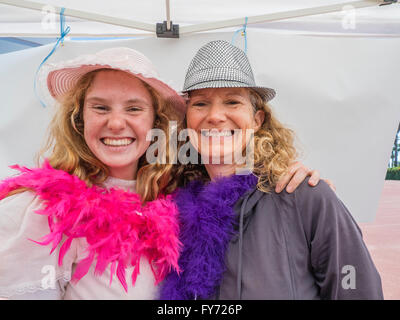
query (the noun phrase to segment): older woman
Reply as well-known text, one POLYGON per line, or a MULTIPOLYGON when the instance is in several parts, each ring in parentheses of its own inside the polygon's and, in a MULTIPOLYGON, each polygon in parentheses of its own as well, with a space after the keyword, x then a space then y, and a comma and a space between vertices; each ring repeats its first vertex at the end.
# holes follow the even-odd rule
POLYGON ((296 154, 292 133, 277 120, 267 103, 275 94, 275 90, 256 85, 249 62, 244 52, 224 41, 213 41, 203 46, 194 57, 187 72, 184 89, 189 95, 188 109, 186 114, 187 126, 191 131, 190 140, 201 156, 204 163, 191 168, 187 177, 195 175, 197 179, 191 182, 186 178, 182 183, 186 186, 178 192, 176 200, 180 212, 181 228, 180 234, 184 247, 179 260, 181 274, 171 273, 165 282, 161 294, 162 299, 355 299, 379 299, 383 298, 380 277, 363 242, 361 232, 348 210, 326 183, 322 182, 310 189, 304 182, 294 193, 274 193, 277 182, 295 159, 296 154), (238 171, 244 165, 236 160, 244 154, 251 158, 250 172, 238 171), (254 132, 254 140, 248 135, 247 131, 254 132), (254 144, 254 159, 249 149, 254 144))

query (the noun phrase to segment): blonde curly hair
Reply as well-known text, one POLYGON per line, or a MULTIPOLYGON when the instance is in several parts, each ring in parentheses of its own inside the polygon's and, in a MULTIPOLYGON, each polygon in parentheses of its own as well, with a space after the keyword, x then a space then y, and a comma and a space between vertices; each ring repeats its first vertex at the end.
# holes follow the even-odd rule
MULTIPOLYGON (((253 172, 258 178, 257 188, 261 191, 268 193, 275 187, 278 181, 288 170, 289 166, 293 163, 297 156, 297 152, 294 146, 294 132, 290 129, 284 126, 273 114, 271 108, 259 94, 253 89, 247 88, 254 113, 260 110, 264 111, 265 117, 262 125, 254 134, 254 163, 253 172)), ((185 186, 189 181, 196 180, 208 181, 209 177, 204 165, 200 164, 189 164, 191 165, 181 166, 177 171, 181 176, 179 184, 185 186)))
POLYGON ((264 192, 270 192, 276 185, 278 181, 288 170, 289 166, 293 163, 297 156, 297 152, 294 146, 294 132, 290 129, 284 126, 273 114, 271 108, 254 89, 249 89, 250 100, 253 106, 255 112, 261 109, 265 114, 265 118, 261 128, 254 133, 254 167, 253 172, 258 178, 257 188, 264 192))
MULTIPOLYGON (((83 131, 84 126, 83 117, 83 107, 86 94, 97 73, 102 71, 109 72, 116 71, 112 69, 99 69, 83 75, 75 86, 65 95, 60 103, 56 108, 48 129, 47 140, 35 158, 38 166, 46 157, 53 168, 63 170, 78 177, 90 186, 94 184, 98 185, 104 182, 109 175, 109 170, 91 151, 85 141, 83 131)), ((169 148, 169 121, 176 121, 179 129, 182 125, 181 117, 172 102, 165 99, 154 89, 142 80, 143 85, 147 88, 151 96, 156 116, 153 128, 159 128, 166 133, 166 143, 160 145, 165 146, 165 150, 161 150, 157 156, 165 155, 167 162, 163 164, 159 162, 153 163, 148 163, 145 154, 140 158, 136 184, 136 192, 140 195, 143 202, 155 200, 161 192, 167 194, 173 192, 177 186, 177 182, 173 179, 176 168, 169 160, 170 153, 169 148)), ((10 193, 10 195, 27 190, 25 187, 10 193)))

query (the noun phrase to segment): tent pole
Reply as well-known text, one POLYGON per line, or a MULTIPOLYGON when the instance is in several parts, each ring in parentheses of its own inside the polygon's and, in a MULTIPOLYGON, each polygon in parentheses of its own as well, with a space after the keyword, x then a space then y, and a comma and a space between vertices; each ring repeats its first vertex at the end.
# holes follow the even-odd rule
MULTIPOLYGON (((248 17, 248 24, 252 24, 293 18, 327 13, 339 11, 343 10, 343 6, 351 6, 354 8, 361 8, 380 5, 384 3, 388 0, 362 0, 337 4, 289 11, 256 16, 248 17)), ((64 14, 68 16, 110 24, 156 33, 156 25, 96 14, 66 8, 64 14)), ((184 34, 238 26, 244 24, 244 18, 233 19, 187 26, 181 26, 179 33, 184 34)), ((40 3, 24 0, 0 0, 0 4, 4 4, 41 11, 49 4, 40 3)), ((169 0, 167 0, 167 18, 169 27, 171 27, 169 12, 169 0)), ((61 7, 54 7, 55 13, 60 14, 61 7)), ((75 36, 73 33, 71 36, 75 36)))
MULTIPOLYGON (((154 37, 154 34, 148 33, 135 33, 117 34, 119 33, 113 34, 101 34, 79 33, 75 33, 73 34, 69 33, 66 39, 71 38, 100 38, 98 39, 107 38, 135 38, 154 37)), ((56 38, 60 37, 60 33, 56 33, 52 32, 53 33, 0 33, 0 37, 27 38, 56 38)))
MULTIPOLYGON (((248 18, 247 24, 251 24, 274 21, 280 20, 300 17, 320 14, 333 12, 342 11, 344 6, 351 6, 355 8, 361 8, 373 6, 377 6, 385 0, 364 0, 362 1, 358 1, 342 3, 334 5, 323 6, 289 11, 249 17, 248 18)), ((233 19, 207 23, 180 27, 180 34, 185 34, 197 32, 213 30, 223 28, 239 26, 244 24, 244 18, 233 19)))
POLYGON ((167 26, 167 30, 171 30, 171 26, 170 13, 170 1, 168 0, 166 0, 166 12, 167 26))
MULTIPOLYGON (((86 12, 72 9, 65 8, 64 15, 92 21, 95 21, 115 25, 151 32, 155 34, 156 30, 155 24, 151 24, 140 22, 108 16, 86 12)), ((47 6, 48 8, 49 4, 29 1, 23 0, 0 0, 0 4, 4 4, 19 7, 35 10, 41 11, 47 6)), ((59 14, 62 8, 60 7, 54 6, 54 10, 55 14, 59 14)), ((70 34, 74 37, 76 35, 70 34)))

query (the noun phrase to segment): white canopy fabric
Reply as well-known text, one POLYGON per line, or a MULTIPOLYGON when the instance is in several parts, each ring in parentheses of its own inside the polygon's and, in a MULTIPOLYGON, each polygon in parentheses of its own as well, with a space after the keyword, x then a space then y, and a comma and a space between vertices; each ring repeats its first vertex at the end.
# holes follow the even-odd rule
MULTIPOLYGON (((255 24, 249 24, 249 28, 261 28, 269 30, 285 32, 289 31, 303 34, 330 33, 346 35, 359 34, 400 36, 400 4, 396 3, 389 5, 355 9, 346 4, 352 1, 324 0, 251 0, 247 1, 239 0, 204 0, 200 1, 192 0, 170 0, 170 19, 181 27, 240 18, 256 16, 331 5, 340 4, 341 10, 336 12, 255 24)), ((58 23, 50 23, 54 21, 58 22, 58 15, 50 16, 51 8, 64 8, 126 20, 141 22, 155 27, 156 23, 166 20, 166 2, 162 0, 120 0, 106 1, 90 0, 86 1, 76 0, 41 0, 28 2, 40 4, 41 11, 31 10, 4 4, 0 4, 0 36, 7 37, 17 36, 52 37, 59 35, 59 28, 58 23)), ((71 36, 116 36, 153 35, 149 32, 71 17, 67 17, 66 22, 71 28, 71 36)), ((15 3, 24 2, 20 0, 9 1, 15 3)))

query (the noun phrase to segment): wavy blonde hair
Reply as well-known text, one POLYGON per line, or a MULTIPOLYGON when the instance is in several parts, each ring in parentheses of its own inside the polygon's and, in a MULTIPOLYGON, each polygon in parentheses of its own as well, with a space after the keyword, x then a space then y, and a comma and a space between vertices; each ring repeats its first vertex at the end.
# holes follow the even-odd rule
MULTIPOLYGON (((117 71, 112 69, 100 69, 84 74, 77 83, 64 97, 56 109, 48 130, 47 140, 36 157, 38 165, 46 157, 53 168, 63 170, 78 177, 90 186, 94 184, 98 185, 105 181, 109 175, 109 170, 91 151, 85 141, 83 131, 84 127, 83 114, 83 107, 86 94, 92 83, 97 73, 103 71, 110 72, 117 71)), ((154 127, 163 130, 166 134, 166 143, 160 145, 165 147, 158 156, 165 154, 168 164, 148 163, 145 154, 139 159, 139 168, 137 173, 136 192, 140 195, 143 202, 154 200, 162 193, 168 194, 174 191, 177 185, 173 177, 174 166, 169 162, 169 121, 176 121, 179 129, 183 124, 172 102, 163 98, 158 92, 145 82, 141 81, 150 93, 155 111, 155 118, 154 127)), ((26 188, 21 188, 20 192, 27 190, 26 188)), ((18 193, 17 189, 12 194, 18 193)))
POLYGON ((279 179, 287 172, 289 167, 297 157, 297 152, 294 146, 294 132, 290 129, 284 126, 273 114, 271 108, 259 94, 254 89, 248 89, 252 106, 253 104, 254 113, 260 110, 264 111, 265 117, 263 124, 254 134, 254 166, 253 173, 259 178, 257 188, 264 192, 270 192, 276 185, 279 179))
MULTIPOLYGON (((294 146, 294 132, 290 129, 284 126, 273 114, 271 108, 259 94, 253 89, 245 89, 248 91, 254 114, 259 110, 264 111, 265 117, 261 126, 254 134, 254 165, 253 172, 258 178, 257 188, 261 191, 268 193, 275 187, 278 181, 288 170, 289 166, 293 163, 297 156, 297 152, 294 146)), ((180 179, 180 185, 186 185, 189 181, 196 180, 208 181, 209 177, 204 165, 200 164, 192 164, 178 169, 178 173, 183 176, 180 179)))

